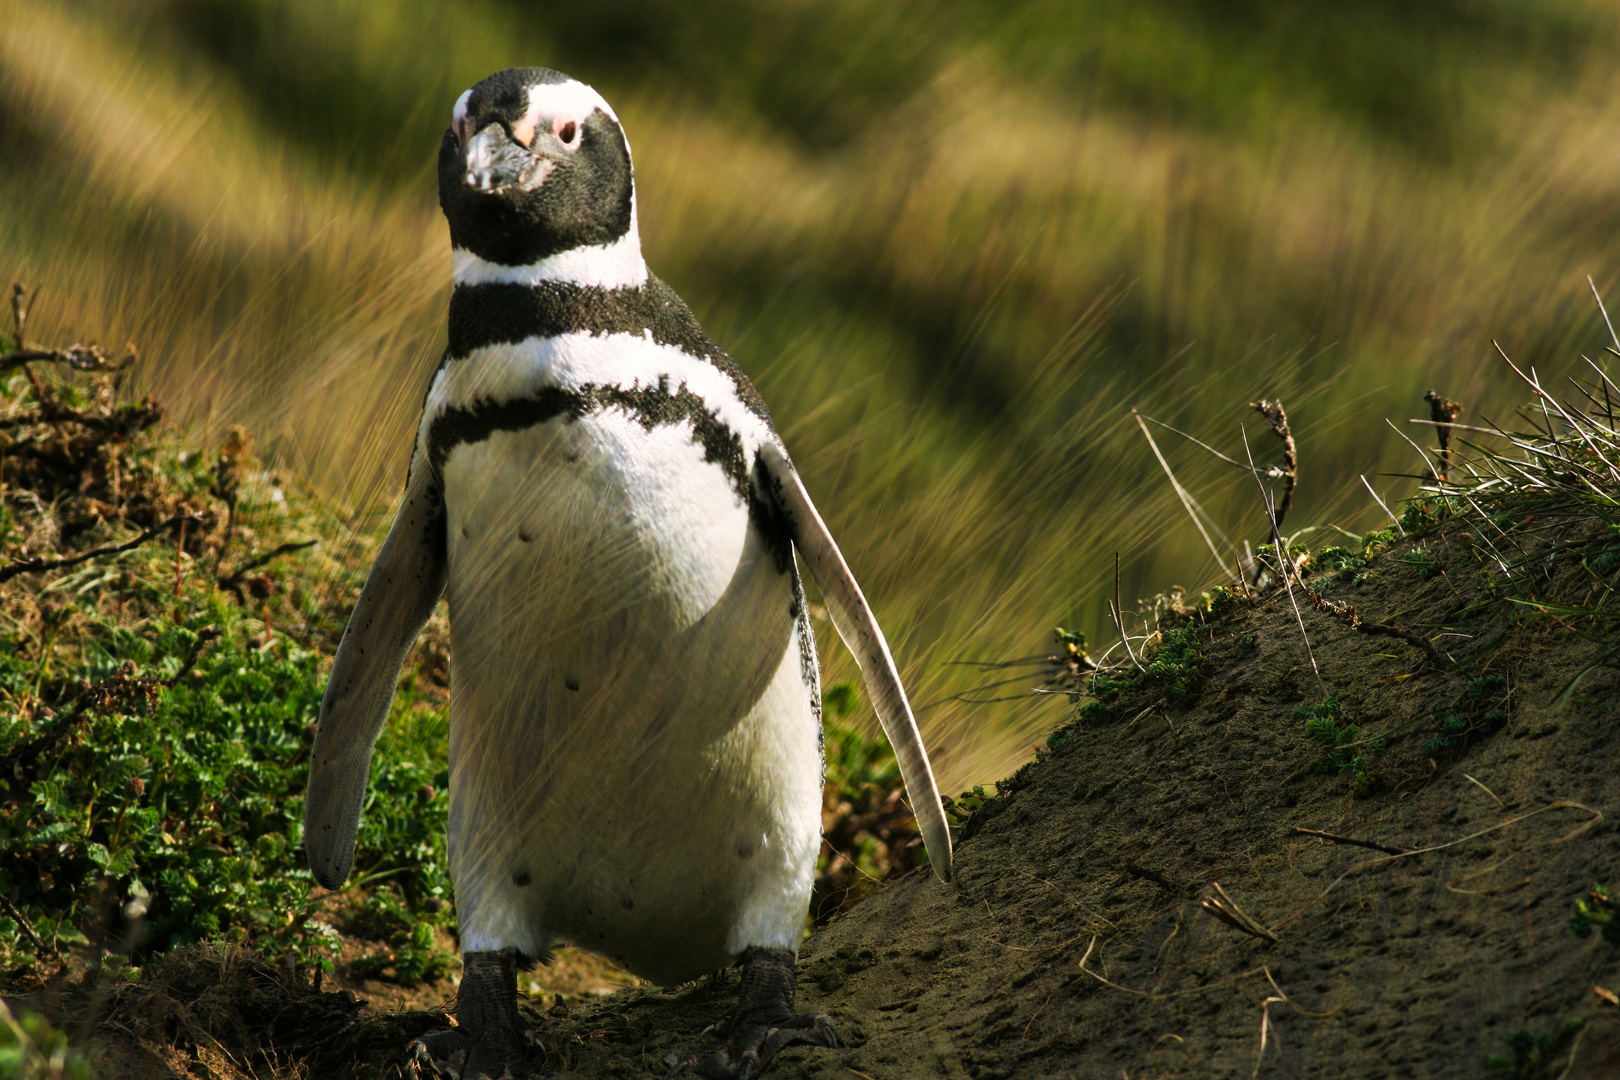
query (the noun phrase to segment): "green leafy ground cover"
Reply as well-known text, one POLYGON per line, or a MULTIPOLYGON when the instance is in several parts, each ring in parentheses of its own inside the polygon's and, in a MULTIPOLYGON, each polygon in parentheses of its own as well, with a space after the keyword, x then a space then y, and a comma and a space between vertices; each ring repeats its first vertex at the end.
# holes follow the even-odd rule
MULTIPOLYGON (((233 429, 219 450, 198 452, 150 400, 129 400, 122 366, 97 352, 49 353, 25 365, 10 342, 0 339, 0 864, 0 967, 7 988, 71 981, 84 990, 139 987, 153 963, 167 973, 173 958, 238 948, 315 986, 329 973, 356 985, 380 980, 443 998, 455 971, 454 910, 444 844, 448 793, 446 662, 442 619, 432 623, 407 668, 373 763, 351 884, 335 898, 315 888, 301 849, 302 794, 326 668, 364 570, 365 536, 353 533, 330 505, 254 460, 248 434, 233 429)), ((888 873, 920 864, 924 856, 888 745, 845 724, 861 703, 853 684, 827 688, 827 839, 818 869, 814 917, 823 923, 864 896, 888 873)), ((83 1055, 26 1012, 0 1026, 0 1076, 72 1069, 83 1055)))

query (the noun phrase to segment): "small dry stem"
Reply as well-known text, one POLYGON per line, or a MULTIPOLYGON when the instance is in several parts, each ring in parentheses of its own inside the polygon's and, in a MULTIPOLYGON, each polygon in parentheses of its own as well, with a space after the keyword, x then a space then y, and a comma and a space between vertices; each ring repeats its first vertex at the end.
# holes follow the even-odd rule
POLYGON ((1281 525, 1291 508, 1293 495, 1297 482, 1297 446, 1282 402, 1263 399, 1249 405, 1267 420, 1273 432, 1281 441, 1283 449, 1283 461, 1282 474, 1284 481, 1283 495, 1275 510, 1274 516, 1274 527, 1279 533, 1281 525))
POLYGON ((1211 894, 1200 901, 1201 908, 1221 921, 1252 936, 1274 942, 1280 941, 1279 936, 1272 930, 1263 926, 1245 913, 1217 883, 1211 882, 1211 894))
POLYGON ((1449 483, 1450 451, 1452 425, 1461 413, 1463 408, 1461 404, 1447 399, 1436 391, 1432 389, 1425 394, 1425 399, 1430 405, 1431 421, 1435 424, 1439 446, 1438 454, 1439 462, 1439 470, 1431 472, 1431 479, 1441 483, 1449 483))

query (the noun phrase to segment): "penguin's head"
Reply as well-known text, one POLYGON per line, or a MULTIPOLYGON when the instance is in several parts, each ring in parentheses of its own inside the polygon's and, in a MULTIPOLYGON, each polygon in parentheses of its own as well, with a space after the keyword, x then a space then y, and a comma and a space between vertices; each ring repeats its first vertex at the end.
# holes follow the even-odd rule
POLYGON ((460 96, 453 109, 451 123, 442 140, 438 160, 439 199, 450 226, 452 246, 502 266, 523 266, 578 248, 614 244, 634 228, 633 182, 628 146, 612 109, 596 91, 562 74, 543 68, 514 68, 491 75, 460 96))

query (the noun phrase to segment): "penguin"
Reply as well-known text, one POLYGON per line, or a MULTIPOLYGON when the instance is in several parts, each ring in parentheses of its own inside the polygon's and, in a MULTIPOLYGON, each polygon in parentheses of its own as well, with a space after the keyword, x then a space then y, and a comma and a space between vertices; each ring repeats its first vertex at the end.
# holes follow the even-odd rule
POLYGON ((935 874, 949 881, 952 845, 932 771, 886 640, 750 381, 642 258, 630 150, 615 112, 593 88, 546 68, 494 73, 458 98, 438 153, 439 200, 451 233, 453 278, 446 350, 425 397, 402 502, 345 628, 322 703, 308 781, 304 845, 316 881, 334 889, 348 878, 373 747, 389 710, 404 657, 442 594, 448 598, 451 650, 448 848, 464 965, 453 1029, 417 1041, 418 1063, 456 1076, 534 1076, 538 1051, 517 1010, 516 973, 565 939, 666 986, 740 964, 739 1006, 708 1029, 719 1041, 674 1063, 703 1077, 748 1080, 787 1044, 839 1045, 828 1016, 794 1012, 795 968, 819 846, 823 762, 818 661, 798 561, 816 578, 837 632, 854 654, 899 764, 935 874))

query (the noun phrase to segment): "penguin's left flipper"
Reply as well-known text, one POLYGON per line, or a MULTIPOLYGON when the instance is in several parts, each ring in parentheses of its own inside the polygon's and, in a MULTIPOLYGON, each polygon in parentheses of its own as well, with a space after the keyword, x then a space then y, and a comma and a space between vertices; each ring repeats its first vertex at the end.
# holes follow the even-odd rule
POLYGON ((933 869, 943 881, 951 880, 952 852, 950 836, 936 782, 888 645, 862 592, 784 449, 775 443, 765 443, 757 457, 770 490, 765 493, 785 519, 793 542, 820 588, 835 627, 860 666, 881 723, 895 754, 933 869))
POLYGON ((445 589, 447 574, 445 507, 441 486, 421 451, 413 462, 403 502, 370 573, 341 640, 321 708, 308 778, 304 822, 305 853, 317 882, 331 890, 340 887, 349 875, 373 748, 387 717, 404 657, 445 589))
POLYGON ((745 951, 739 1005, 732 1014, 708 1029, 724 1041, 704 1054, 692 1056, 683 1061, 668 1059, 674 1066, 668 1075, 674 1078, 688 1069, 706 1080, 748 1080, 759 1075, 782 1048, 799 1043, 837 1049, 840 1045, 829 1017, 821 1013, 795 1015, 792 1009, 795 989, 795 955, 791 950, 752 948, 745 951))

